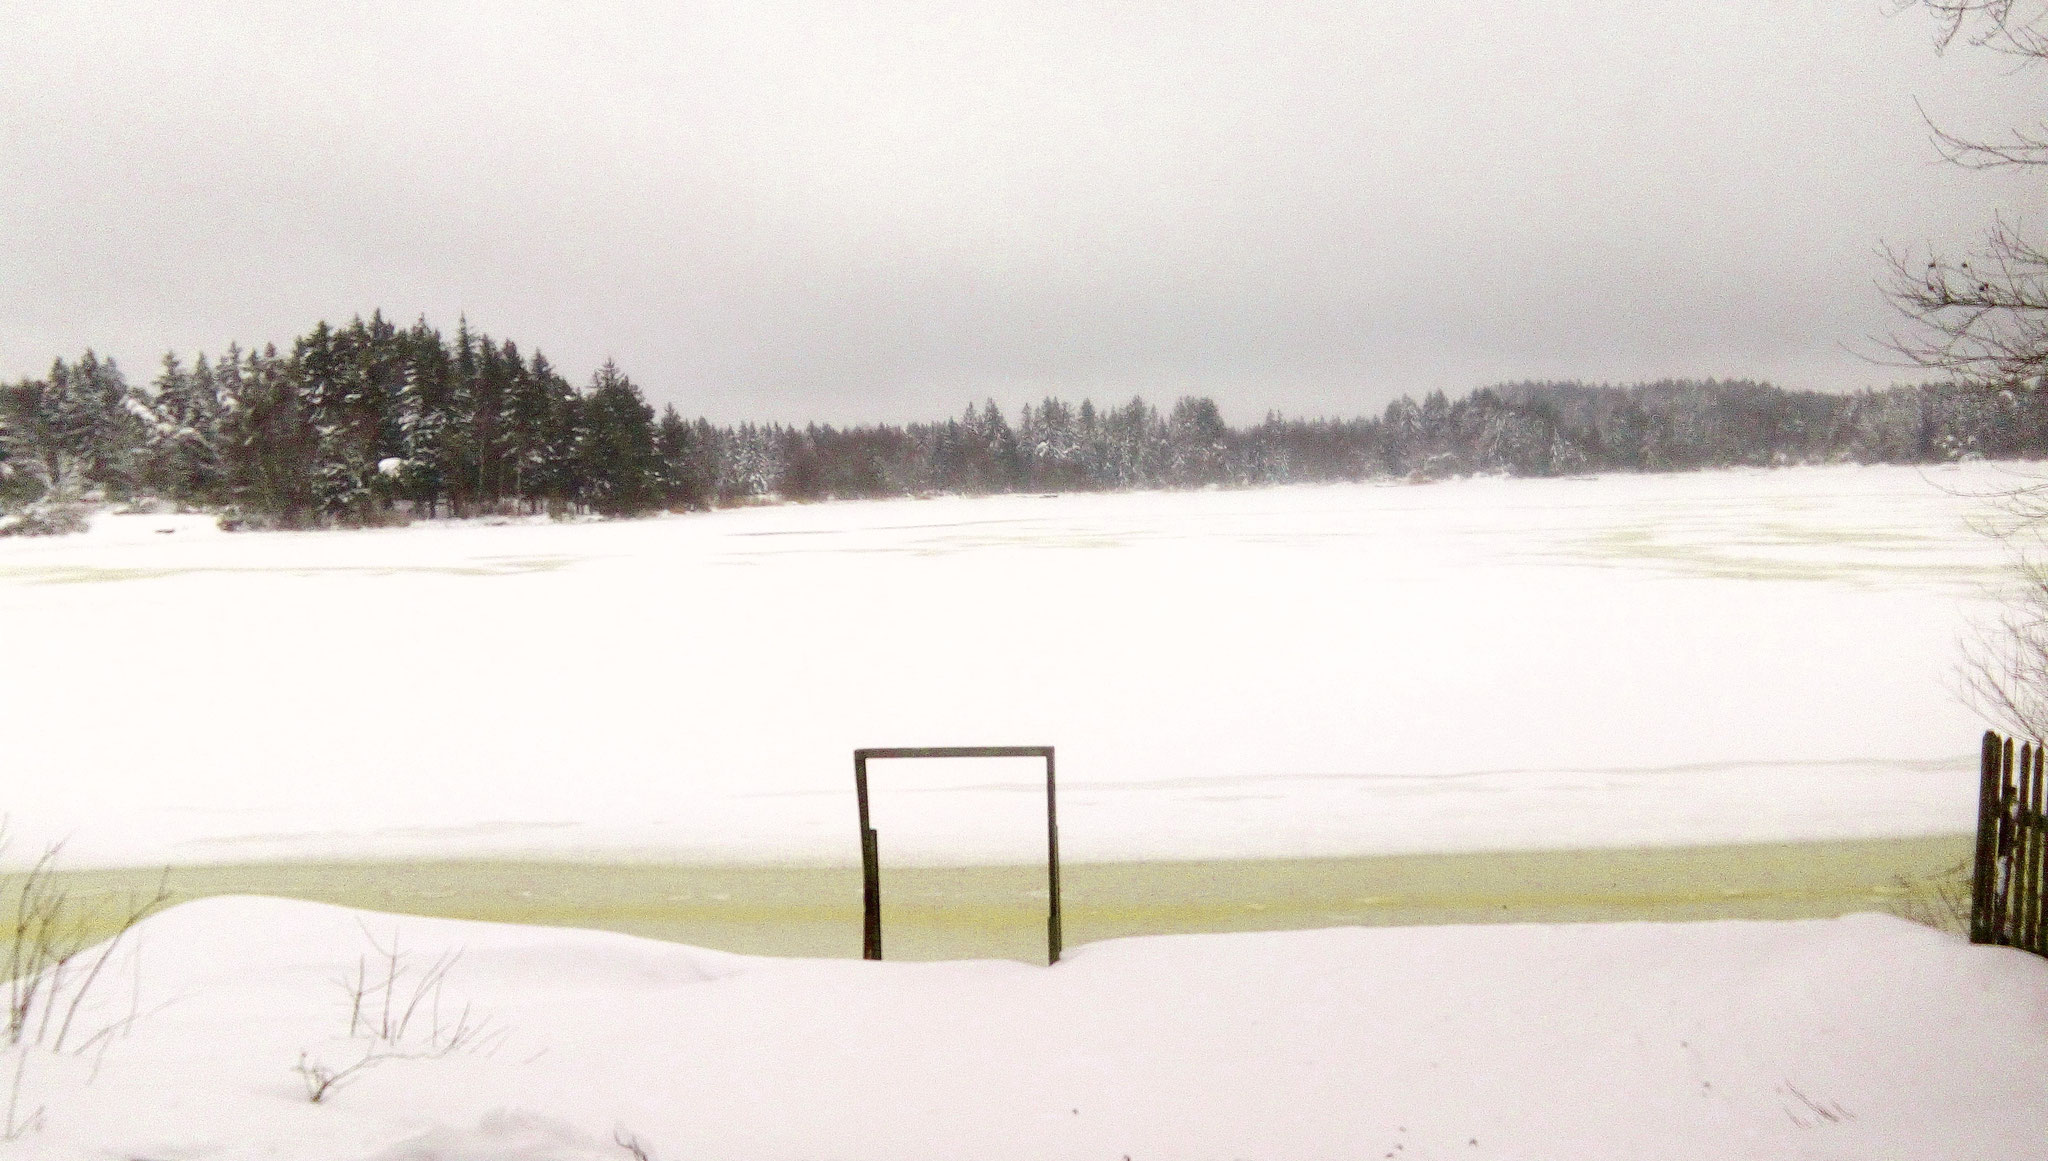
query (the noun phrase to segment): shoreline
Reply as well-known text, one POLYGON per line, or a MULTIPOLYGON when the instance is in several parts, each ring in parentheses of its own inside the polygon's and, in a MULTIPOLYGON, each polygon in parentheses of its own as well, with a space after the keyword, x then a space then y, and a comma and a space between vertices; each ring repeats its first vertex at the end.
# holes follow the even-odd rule
MULTIPOLYGON (((1062 864, 1062 911, 1067 947, 1123 936, 1354 926, 1822 918, 1857 912, 1938 909, 1934 886, 1966 863, 1973 837, 1949 834, 1878 839, 1599 849, 1466 852, 1339 857, 1062 864)), ((404 914, 606 930, 748 954, 853 958, 861 953, 861 870, 856 866, 760 866, 476 858, 173 865, 168 880, 173 902, 230 894, 271 895, 404 914)), ((882 874, 884 948, 889 959, 1044 958, 1045 866, 888 866, 882 874)), ((165 871, 160 867, 59 870, 56 884, 82 901, 147 893, 165 871)))

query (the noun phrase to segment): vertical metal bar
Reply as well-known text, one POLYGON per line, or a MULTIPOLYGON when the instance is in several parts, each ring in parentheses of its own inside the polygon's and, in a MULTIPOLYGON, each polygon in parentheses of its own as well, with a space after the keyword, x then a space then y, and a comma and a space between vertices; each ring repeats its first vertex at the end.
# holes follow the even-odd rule
POLYGON ((1997 791, 2000 767, 2001 738, 1996 733, 1988 730, 1983 735, 1980 756, 1980 795, 1975 854, 1972 879, 1972 901, 1970 938, 1973 943, 1988 943, 1992 941, 1992 907, 1997 827, 1996 816, 1997 791))
POLYGON ((878 960, 882 959, 881 938, 878 840, 875 830, 871 826, 865 754, 856 751, 855 766, 863 865, 863 959, 878 960))
POLYGON ((1062 950, 1061 906, 1054 750, 1049 747, 1045 754, 1047 799, 1049 912, 1048 921, 1048 963, 1053 964, 1059 962, 1062 950))
POLYGON ((864 831, 863 840, 865 881, 864 886, 863 959, 882 960, 882 939, 880 907, 878 833, 871 828, 864 831))

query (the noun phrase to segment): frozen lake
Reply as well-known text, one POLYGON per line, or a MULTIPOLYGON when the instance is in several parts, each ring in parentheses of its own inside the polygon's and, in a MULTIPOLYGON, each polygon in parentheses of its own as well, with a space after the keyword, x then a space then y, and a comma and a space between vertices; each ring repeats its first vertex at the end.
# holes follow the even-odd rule
MULTIPOLYGON (((1059 748, 1063 856, 1080 860, 1223 858, 1845 838, 1960 832, 1973 826, 1976 717, 1951 692, 1958 649, 2006 563, 1967 523, 1979 503, 1955 494, 2011 480, 1996 464, 1933 469, 1852 467, 1565 480, 1474 480, 1227 492, 931 499, 764 508, 616 523, 429 526, 362 532, 221 535, 198 517, 112 517, 82 538, 0 542, 0 713, 15 855, 65 835, 71 864, 532 853, 672 858, 709 862, 857 862, 850 754, 856 746, 1050 744, 1059 748)), ((875 812, 886 861, 1014 862, 1043 857, 1042 791, 1035 762, 877 764, 875 812)))

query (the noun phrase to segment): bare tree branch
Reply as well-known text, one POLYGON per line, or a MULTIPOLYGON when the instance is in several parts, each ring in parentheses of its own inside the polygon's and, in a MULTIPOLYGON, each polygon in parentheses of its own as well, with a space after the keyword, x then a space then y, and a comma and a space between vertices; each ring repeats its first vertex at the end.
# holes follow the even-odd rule
POLYGON ((2039 0, 1919 0, 1904 7, 1926 7, 1937 19, 1936 49, 1941 53, 1957 42, 1987 49, 2027 61, 2048 59, 2048 34, 2042 31, 2044 12, 2039 0))
MULTIPOLYGON (((1940 372, 1962 383, 2001 388, 2038 389, 2048 386, 2048 253, 2024 234, 2019 223, 2003 216, 1997 218, 1977 253, 1961 258, 1930 253, 1923 266, 1911 251, 1886 247, 1886 296, 1911 326, 1879 344, 1902 365, 1940 372)), ((1918 0, 1903 7, 1924 7, 1937 18, 1937 52, 1959 42, 2016 58, 2021 69, 2048 59, 2048 3, 2043 0, 1918 0)), ((1979 170, 2048 166, 2048 126, 2012 130, 2007 139, 1969 139, 1939 126, 1921 109, 1940 157, 1961 168, 1979 170)))
POLYGON ((1959 136, 1941 127, 1915 98, 1915 104, 1942 160, 1966 169, 1985 170, 2048 165, 2048 124, 2031 131, 2013 129, 2007 142, 1978 141, 1959 136))
POLYGON ((1961 382, 2000 388, 2035 389, 2048 385, 2048 255, 2001 216, 1989 232, 1982 248, 1974 257, 1958 259, 1932 254, 1922 263, 1912 251, 1886 247, 1883 254, 1888 271, 1887 293, 1896 308, 1916 325, 1879 342, 1902 365, 1940 371, 1961 382))

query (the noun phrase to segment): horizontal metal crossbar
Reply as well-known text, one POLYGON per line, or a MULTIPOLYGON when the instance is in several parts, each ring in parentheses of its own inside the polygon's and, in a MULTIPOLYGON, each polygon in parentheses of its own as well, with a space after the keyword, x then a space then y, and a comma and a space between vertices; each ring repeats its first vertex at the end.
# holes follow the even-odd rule
POLYGON ((1055 750, 1050 746, 969 746, 965 747, 918 747, 864 748, 855 750, 855 759, 958 758, 1016 757, 1025 758, 1050 758, 1055 750))

